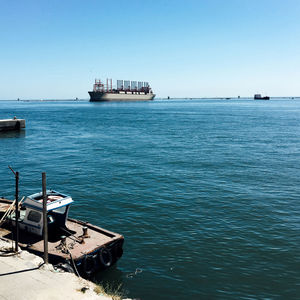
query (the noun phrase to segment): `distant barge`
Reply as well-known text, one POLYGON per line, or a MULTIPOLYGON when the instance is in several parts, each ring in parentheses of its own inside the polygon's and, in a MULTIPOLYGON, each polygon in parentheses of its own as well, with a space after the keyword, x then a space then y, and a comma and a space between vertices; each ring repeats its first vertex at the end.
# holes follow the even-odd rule
MULTIPOLYGON (((122 235, 112 232, 86 222, 68 218, 68 214, 70 205, 73 201, 70 196, 51 190, 47 190, 47 209, 48 243, 49 262, 67 271, 79 273, 83 277, 90 277, 101 269, 105 269, 113 265, 123 255, 123 245, 124 239, 122 235)), ((43 197, 42 193, 36 193, 26 198, 22 204, 19 215, 19 226, 20 230, 19 239, 19 246, 24 249, 37 255, 42 257, 44 255, 43 238, 43 216, 42 212, 43 208, 43 197)), ((0 237, 13 241, 13 237, 16 220, 15 212, 13 210, 13 201, 0 198, 0 221, 0 237)))
POLYGON ((20 130, 23 128, 25 128, 25 120, 23 119, 18 119, 15 117, 12 119, 4 119, 0 120, 0 131, 7 131, 16 130, 20 130))
POLYGON ((254 96, 254 100, 269 100, 270 98, 271 97, 267 96, 262 97, 261 94, 255 94, 254 96))
POLYGON ((148 82, 142 82, 121 80, 117 80, 117 86, 113 87, 112 83, 112 79, 107 79, 105 84, 99 80, 96 79, 93 87, 93 91, 89 91, 90 99, 91 102, 110 101, 140 101, 153 100, 155 96, 153 93, 151 88, 148 82))

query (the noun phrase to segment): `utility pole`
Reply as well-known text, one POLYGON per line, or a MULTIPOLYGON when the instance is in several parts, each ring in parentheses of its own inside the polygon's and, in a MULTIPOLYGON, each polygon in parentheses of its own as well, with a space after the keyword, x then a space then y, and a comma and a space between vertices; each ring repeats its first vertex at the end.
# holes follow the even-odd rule
POLYGON ((18 200, 19 194, 19 172, 15 172, 10 166, 8 166, 15 176, 15 226, 15 252, 18 252, 19 234, 19 204, 18 200))
POLYGON ((48 236, 47 217, 47 202, 46 183, 46 174, 44 171, 42 174, 42 184, 43 202, 43 230, 44 248, 44 263, 47 264, 48 264, 48 236))

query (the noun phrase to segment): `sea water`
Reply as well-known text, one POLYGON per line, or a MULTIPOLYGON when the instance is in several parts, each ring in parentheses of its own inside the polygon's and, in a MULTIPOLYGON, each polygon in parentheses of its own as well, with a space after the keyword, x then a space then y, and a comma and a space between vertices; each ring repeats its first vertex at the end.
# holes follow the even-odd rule
POLYGON ((72 195, 75 202, 70 212, 71 216, 122 234, 125 238, 124 254, 115 267, 98 274, 95 279, 113 289, 119 289, 128 297, 146 300, 151 299, 299 299, 300 293, 300 101, 281 99, 266 101, 239 99, 188 100, 179 99, 141 102, 90 103, 86 101, 28 101, 0 101, 0 119, 17 117, 26 119, 26 129, 20 132, 0 133, 0 196, 14 198, 14 177, 7 165, 20 172, 20 195, 26 195, 41 191, 41 172, 47 172, 47 187, 72 195))

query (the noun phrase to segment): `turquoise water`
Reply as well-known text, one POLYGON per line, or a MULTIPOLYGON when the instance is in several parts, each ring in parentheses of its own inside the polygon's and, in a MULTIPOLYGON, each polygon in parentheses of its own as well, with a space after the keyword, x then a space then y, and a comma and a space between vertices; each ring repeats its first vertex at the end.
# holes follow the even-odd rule
POLYGON ((104 273, 98 274, 96 279, 115 287, 121 284, 123 292, 129 297, 144 299, 300 299, 300 164, 300 100, 281 100, 257 101, 240 99, 236 100, 177 100, 129 103, 49 102, 22 102, 0 101, 0 119, 13 117, 26 118, 27 129, 20 133, 0 133, 0 196, 14 197, 14 179, 8 165, 20 172, 20 195, 27 195, 41 190, 41 172, 46 171, 48 187, 72 195, 75 202, 70 214, 75 217, 123 234, 125 238, 124 255, 115 267, 104 273))

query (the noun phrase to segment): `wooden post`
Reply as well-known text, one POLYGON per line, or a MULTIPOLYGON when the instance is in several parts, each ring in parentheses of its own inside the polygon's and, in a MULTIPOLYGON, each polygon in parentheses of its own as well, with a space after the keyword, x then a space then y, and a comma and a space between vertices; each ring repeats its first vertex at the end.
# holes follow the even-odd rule
POLYGON ((47 264, 48 264, 48 236, 47 217, 47 202, 46 183, 46 174, 44 171, 42 174, 42 184, 43 202, 43 230, 44 248, 44 263, 47 264))
POLYGON ((15 196, 15 212, 16 228, 15 227, 16 233, 15 248, 15 252, 18 252, 19 234, 19 208, 18 195, 19 177, 19 172, 16 172, 15 175, 16 184, 15 196))

